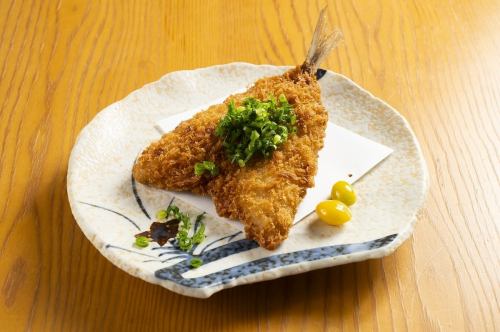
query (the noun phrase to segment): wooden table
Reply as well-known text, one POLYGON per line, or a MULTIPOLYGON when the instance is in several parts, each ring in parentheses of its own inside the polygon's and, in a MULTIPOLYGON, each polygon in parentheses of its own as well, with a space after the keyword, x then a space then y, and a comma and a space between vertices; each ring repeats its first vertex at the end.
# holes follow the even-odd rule
POLYGON ((329 57, 324 66, 348 76, 398 109, 407 117, 421 142, 431 176, 430 193, 412 237, 390 257, 332 268, 226 290, 206 300, 187 298, 129 276, 102 257, 78 228, 69 209, 66 191, 67 158, 79 132, 99 110, 167 72, 235 61, 278 64, 297 64, 303 60, 322 1, 170 1, 96 1, 31 1, 5 0, 0 3, 0 322, 2 330, 93 331, 131 330, 138 331, 352 330, 483 331, 500 330, 499 233, 500 209, 499 135, 500 121, 500 2, 493 0, 459 1, 329 1, 328 16, 345 34, 345 43, 329 57))

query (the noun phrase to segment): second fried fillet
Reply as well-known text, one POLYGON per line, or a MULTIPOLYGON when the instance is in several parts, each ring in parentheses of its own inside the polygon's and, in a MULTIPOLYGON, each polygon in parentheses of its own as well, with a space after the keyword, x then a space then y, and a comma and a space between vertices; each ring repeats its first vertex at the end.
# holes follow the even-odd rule
POLYGON ((268 249, 274 249, 287 237, 299 204, 305 195, 307 188, 314 186, 314 179, 317 169, 317 153, 322 147, 328 118, 327 113, 320 101, 320 89, 314 76, 298 67, 282 75, 258 80, 251 90, 253 97, 264 99, 271 95, 284 94, 292 106, 297 117, 297 133, 289 136, 287 142, 268 159, 261 158, 242 168, 229 163, 220 151, 216 162, 221 168, 220 174, 206 183, 207 192, 212 198, 220 216, 241 220, 244 224, 247 237, 256 240, 262 246, 268 249))

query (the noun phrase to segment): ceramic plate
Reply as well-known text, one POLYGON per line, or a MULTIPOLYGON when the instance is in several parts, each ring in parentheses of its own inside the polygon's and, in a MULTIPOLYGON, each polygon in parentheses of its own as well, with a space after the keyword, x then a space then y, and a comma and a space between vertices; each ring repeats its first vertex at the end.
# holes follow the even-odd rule
MULTIPOLYGON (((426 166, 417 141, 406 120, 395 110, 342 75, 327 71, 320 79, 323 103, 329 112, 330 121, 395 150, 388 158, 355 183, 359 201, 353 207, 353 220, 342 227, 331 227, 317 220, 314 213, 293 226, 288 238, 278 250, 268 251, 257 246, 255 242, 245 239, 242 224, 206 216, 205 220, 207 239, 187 253, 180 251, 168 244, 162 247, 155 244, 143 249, 133 247, 134 235, 149 228, 156 211, 166 207, 172 198, 168 192, 149 188, 135 182, 131 175, 132 166, 139 153, 152 141, 161 137, 153 125, 169 115, 192 109, 228 95, 232 92, 251 85, 258 78, 280 74, 290 67, 232 63, 200 69, 174 72, 135 91, 125 98, 105 108, 82 130, 71 154, 68 170, 68 192, 70 204, 77 223, 88 238, 102 254, 118 267, 135 276, 181 294, 204 298, 222 289, 327 267, 384 256, 393 252, 411 233, 419 210, 423 204, 428 185, 426 166), (191 269, 189 262, 193 255, 200 256, 205 262, 199 269, 191 269)), ((177 199, 176 204, 183 210, 194 216, 204 212, 177 199)))

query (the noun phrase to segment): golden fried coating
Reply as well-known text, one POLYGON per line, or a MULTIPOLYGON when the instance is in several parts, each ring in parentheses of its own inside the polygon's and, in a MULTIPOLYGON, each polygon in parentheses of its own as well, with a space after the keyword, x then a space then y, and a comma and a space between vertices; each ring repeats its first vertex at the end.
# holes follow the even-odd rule
POLYGON ((219 105, 215 105, 204 111, 197 114, 191 119, 183 122, 176 127, 175 130, 164 135, 160 140, 153 143, 143 152, 136 162, 133 169, 133 175, 136 180, 144 184, 153 186, 158 188, 179 191, 193 190, 203 181, 203 177, 195 176, 194 171, 194 166, 196 163, 207 159, 207 153, 215 143, 217 138, 212 134, 220 118, 227 112, 227 107, 223 104, 219 105))

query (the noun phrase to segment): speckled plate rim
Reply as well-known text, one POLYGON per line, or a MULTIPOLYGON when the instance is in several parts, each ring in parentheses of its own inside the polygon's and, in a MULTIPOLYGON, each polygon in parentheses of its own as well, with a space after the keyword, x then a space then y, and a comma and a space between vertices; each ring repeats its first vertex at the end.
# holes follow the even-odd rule
MULTIPOLYGON (((150 283, 156 284, 183 295, 200 298, 206 298, 219 291, 239 285, 274 279, 285 276, 297 274, 322 268, 384 257, 392 253, 411 235, 418 216, 422 208, 426 198, 429 186, 429 176, 425 160, 419 143, 409 123, 400 113, 387 103, 361 87, 346 76, 328 70, 329 75, 335 75, 344 79, 377 102, 383 105, 401 120, 404 127, 410 134, 416 149, 419 165, 423 175, 419 196, 419 207, 415 212, 410 222, 396 236, 390 243, 378 248, 340 256, 326 258, 307 262, 307 264, 293 264, 244 276, 240 278, 235 278, 226 283, 210 287, 196 288, 183 286, 171 281, 158 278, 153 274, 145 273, 122 258, 120 254, 106 249, 106 243, 88 228, 84 220, 85 218, 80 210, 76 205, 75 193, 69 186, 75 158, 73 149, 69 158, 67 180, 68 185, 67 189, 70 206, 75 220, 86 236, 104 257, 108 259, 114 265, 132 275, 150 283)), ((248 66, 290 68, 290 66, 257 65, 241 62, 224 64, 189 70, 182 70, 168 73, 158 80, 163 80, 172 75, 181 75, 186 72, 199 71, 209 71, 226 66, 248 66)), ((74 148, 87 137, 89 127, 91 123, 108 112, 112 112, 121 101, 117 101, 104 108, 83 128, 75 142, 74 148)), ((146 84, 142 88, 154 85, 157 81, 146 84)), ((130 93, 126 98, 136 93, 139 89, 130 93)))

